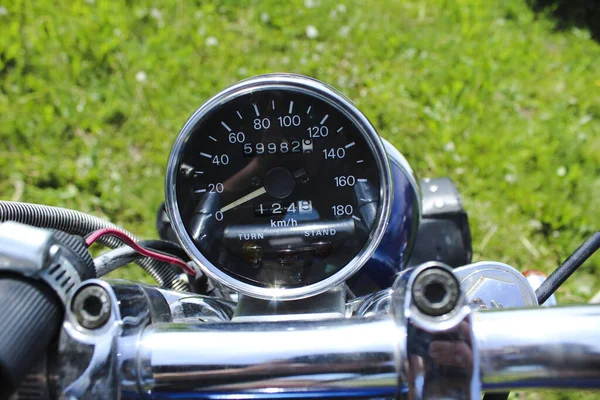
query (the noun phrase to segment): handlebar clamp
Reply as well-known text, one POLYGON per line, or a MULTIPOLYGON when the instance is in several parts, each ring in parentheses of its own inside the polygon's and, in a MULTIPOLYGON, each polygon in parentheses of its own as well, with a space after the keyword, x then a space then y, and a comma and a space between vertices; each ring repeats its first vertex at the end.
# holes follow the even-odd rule
POLYGON ((472 312, 460 287, 459 281, 448 266, 437 262, 430 262, 405 272, 398 277, 393 287, 391 310, 399 329, 404 331, 400 347, 400 381, 407 382, 408 390, 412 399, 437 398, 480 399, 481 385, 478 374, 479 360, 473 333, 471 317, 472 312))

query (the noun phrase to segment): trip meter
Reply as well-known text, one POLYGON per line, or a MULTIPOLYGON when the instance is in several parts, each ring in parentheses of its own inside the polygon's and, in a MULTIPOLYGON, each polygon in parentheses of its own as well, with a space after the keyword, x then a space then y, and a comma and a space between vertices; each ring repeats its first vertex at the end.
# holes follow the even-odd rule
POLYGON ((296 75, 273 74, 249 79, 227 89, 208 101, 186 123, 177 139, 169 160, 166 191, 167 207, 174 229, 187 252, 201 267, 208 276, 244 294, 261 298, 298 299, 322 292, 344 281, 367 261, 377 246, 385 230, 391 207, 391 176, 387 157, 380 138, 368 120, 342 95, 319 81, 296 75))

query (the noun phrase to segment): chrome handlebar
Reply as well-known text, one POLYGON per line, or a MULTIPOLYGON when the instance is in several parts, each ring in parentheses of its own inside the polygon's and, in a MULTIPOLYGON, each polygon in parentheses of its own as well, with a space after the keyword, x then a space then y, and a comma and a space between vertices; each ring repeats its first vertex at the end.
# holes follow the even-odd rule
POLYGON ((474 331, 480 358, 480 374, 484 390, 504 390, 538 388, 600 389, 600 305, 595 305, 529 309, 498 310, 474 313, 474 331))
POLYGON ((361 318, 316 321, 252 322, 186 325, 176 323, 154 325, 145 330, 140 343, 140 362, 141 380, 144 391, 167 396, 176 392, 200 392, 231 396, 253 396, 268 397, 309 395, 318 398, 333 396, 352 397, 356 396, 373 397, 395 396, 398 389, 398 340, 400 332, 391 318, 359 319, 361 318))
MULTIPOLYGON (((465 393, 461 386, 465 370, 477 358, 480 372, 473 380, 481 382, 481 391, 541 388, 600 388, 600 306, 568 307, 485 311, 474 313, 472 320, 475 341, 471 347, 453 338, 429 341, 429 346, 415 350, 407 361, 401 357, 402 330, 392 318, 380 317, 312 321, 244 323, 188 324, 169 323, 152 325, 145 330, 140 341, 139 361, 140 381, 144 392, 160 397, 170 397, 182 392, 230 396, 277 397, 281 396, 332 397, 380 397, 395 396, 409 391, 409 382, 399 380, 403 376, 410 381, 421 367, 423 378, 435 381, 436 385, 424 385, 421 398, 438 397, 427 391, 435 390, 439 396, 444 393, 465 393), (428 362, 418 358, 436 359, 438 369, 450 368, 455 375, 450 380, 433 375, 433 370, 423 371, 428 362), (411 364, 407 371, 402 364, 411 364)), ((456 398, 468 398, 474 396, 464 395, 456 398)))
MULTIPOLYGON (((446 304, 443 314, 419 302, 419 298, 436 277, 464 282, 476 270, 453 272, 437 266, 424 265, 402 273, 388 294, 389 307, 383 307, 382 296, 376 296, 374 309, 385 310, 371 316, 293 321, 230 322, 231 305, 200 296, 187 296, 137 284, 91 280, 82 285, 94 285, 105 290, 113 306, 108 324, 94 331, 81 328, 72 312, 67 313, 60 339, 58 362, 58 396, 81 398, 256 398, 395 397, 405 394, 414 399, 434 398, 479 399, 482 390, 510 390, 520 388, 600 388, 600 306, 583 306, 556 308, 503 309, 491 311, 473 311, 473 301, 466 293, 473 293, 474 288, 459 290, 449 312, 446 304)), ((451 291, 454 284, 445 287, 451 291)))

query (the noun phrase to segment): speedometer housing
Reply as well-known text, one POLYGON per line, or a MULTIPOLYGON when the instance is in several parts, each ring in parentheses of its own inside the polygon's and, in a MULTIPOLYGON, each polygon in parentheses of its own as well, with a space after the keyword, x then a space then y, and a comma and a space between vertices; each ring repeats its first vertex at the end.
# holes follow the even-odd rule
POLYGON ((380 137, 367 119, 349 100, 332 88, 314 79, 291 74, 269 74, 245 80, 217 94, 196 111, 184 126, 175 143, 168 162, 166 185, 167 210, 175 232, 186 251, 209 277, 245 295, 266 299, 290 300, 304 298, 323 292, 344 282, 364 265, 374 253, 386 231, 392 207, 392 174, 388 157, 380 137))

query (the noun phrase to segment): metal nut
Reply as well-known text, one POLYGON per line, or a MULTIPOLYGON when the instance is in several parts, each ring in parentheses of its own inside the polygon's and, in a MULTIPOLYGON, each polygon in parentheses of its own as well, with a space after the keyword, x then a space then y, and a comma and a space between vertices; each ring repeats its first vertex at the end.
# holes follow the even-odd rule
POLYGON ((81 326, 88 329, 96 329, 102 327, 109 319, 111 311, 111 303, 109 295, 103 287, 96 285, 90 285, 82 289, 76 294, 72 304, 72 311, 81 326))

